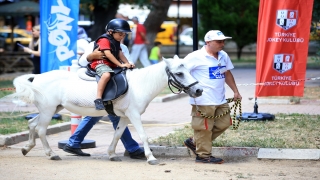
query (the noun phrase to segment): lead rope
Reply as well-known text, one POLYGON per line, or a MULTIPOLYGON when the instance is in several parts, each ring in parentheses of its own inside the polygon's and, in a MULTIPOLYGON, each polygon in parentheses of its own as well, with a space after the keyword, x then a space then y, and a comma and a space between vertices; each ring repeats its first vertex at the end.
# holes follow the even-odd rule
POLYGON ((231 112, 231 111, 234 107, 234 113, 232 117, 232 122, 233 130, 237 130, 239 126, 241 119, 242 115, 241 104, 241 100, 237 99, 235 102, 233 98, 229 98, 227 99, 226 99, 228 104, 229 103, 234 102, 230 109, 223 113, 219 115, 215 116, 208 116, 204 115, 198 107, 194 98, 194 101, 196 106, 197 112, 199 112, 201 117, 206 118, 212 119, 217 118, 219 118, 231 112), (239 117, 237 122, 236 120, 236 110, 239 109, 239 117))

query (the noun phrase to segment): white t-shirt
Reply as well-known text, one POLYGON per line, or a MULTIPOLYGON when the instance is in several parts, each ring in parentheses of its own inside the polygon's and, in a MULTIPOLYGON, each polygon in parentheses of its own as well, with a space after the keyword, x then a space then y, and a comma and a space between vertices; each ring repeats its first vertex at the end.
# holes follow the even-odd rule
POLYGON ((193 77, 199 81, 199 85, 202 86, 203 90, 202 96, 195 98, 190 98, 189 103, 195 105, 195 104, 200 105, 220 105, 226 103, 225 96, 225 71, 233 69, 234 67, 229 57, 225 51, 221 50, 218 54, 218 59, 215 58, 207 53, 204 45, 200 50, 195 51, 189 54, 184 58, 184 62, 185 66, 190 72, 193 77))
POLYGON ((78 59, 82 56, 80 54, 82 54, 85 52, 85 48, 88 46, 89 42, 87 40, 83 39, 78 39, 77 42, 77 53, 79 53, 81 53, 79 54, 78 54, 77 55, 77 59, 78 59))
MULTIPOLYGON (((80 66, 86 66, 89 62, 87 60, 87 56, 91 53, 92 53, 94 49, 93 50, 94 46, 94 41, 90 43, 85 47, 85 49, 84 54, 80 57, 79 62, 78 62, 80 66)), ((128 48, 124 44, 120 44, 120 46, 124 55, 127 59, 130 63, 131 61, 131 60, 128 48)))

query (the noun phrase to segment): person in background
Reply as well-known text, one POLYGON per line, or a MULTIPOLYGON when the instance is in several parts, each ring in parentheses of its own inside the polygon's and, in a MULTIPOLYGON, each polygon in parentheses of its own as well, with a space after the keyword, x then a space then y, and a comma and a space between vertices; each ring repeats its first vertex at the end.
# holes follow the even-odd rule
POLYGON ((89 43, 87 39, 88 39, 88 37, 85 31, 82 27, 78 26, 77 44, 77 59, 79 60, 82 55, 85 51, 85 49, 88 45, 89 43))
POLYGON ((234 100, 242 99, 237 87, 233 76, 230 70, 234 68, 234 67, 227 53, 222 50, 226 39, 231 39, 231 37, 226 37, 220 30, 212 30, 207 32, 204 38, 206 45, 200 49, 189 54, 184 58, 185 63, 184 64, 186 68, 190 71, 192 75, 199 83, 202 86, 203 90, 202 96, 195 98, 190 98, 189 102, 192 106, 192 110, 191 114, 192 118, 191 125, 194 130, 194 138, 189 138, 183 143, 196 154, 196 158, 195 162, 200 163, 222 164, 224 159, 213 157, 211 153, 212 149, 212 141, 214 140, 230 127, 230 112, 218 118, 207 118, 202 116, 198 111, 199 110, 206 116, 217 116, 225 113, 230 110, 230 108, 225 97, 225 83, 231 88, 234 93, 234 100))
POLYGON ((23 48, 24 52, 31 54, 31 56, 34 68, 32 73, 35 74, 39 74, 41 73, 40 58, 40 53, 41 55, 40 48, 40 25, 37 25, 32 28, 32 39, 29 44, 29 47, 25 47, 23 48))
POLYGON ((0 53, 4 52, 5 50, 5 37, 3 37, 0 33, 0 53))
MULTIPOLYGON (((129 35, 132 33, 127 33, 123 39, 122 39, 121 43, 127 46, 128 48, 129 46, 130 40, 129 39, 129 35)), ((122 19, 128 21, 129 20, 128 16, 124 16, 126 15, 120 13, 116 13, 115 18, 120 19, 122 19)))
POLYGON ((149 59, 151 63, 152 64, 156 64, 162 59, 161 50, 160 48, 162 44, 161 43, 161 42, 156 41, 155 43, 154 41, 154 46, 151 50, 150 57, 149 55, 149 59))
POLYGON ((29 14, 27 17, 26 26, 26 30, 30 32, 32 31, 32 18, 29 14))
POLYGON ((132 20, 136 26, 135 26, 132 34, 133 44, 131 49, 131 53, 130 55, 133 63, 136 64, 137 60, 140 59, 140 61, 144 67, 150 66, 151 64, 148 58, 148 53, 147 49, 146 44, 149 44, 149 42, 146 37, 146 30, 143 24, 140 24, 137 17, 133 17, 132 20))

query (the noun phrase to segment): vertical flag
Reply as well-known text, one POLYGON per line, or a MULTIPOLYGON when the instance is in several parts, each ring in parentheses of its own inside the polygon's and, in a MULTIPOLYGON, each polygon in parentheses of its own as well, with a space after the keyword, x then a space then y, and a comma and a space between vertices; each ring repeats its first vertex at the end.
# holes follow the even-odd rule
POLYGON ((256 82, 265 84, 256 86, 255 97, 266 96, 303 96, 305 73, 306 75, 306 68, 311 20, 313 4, 313 0, 260 0, 258 27, 257 54, 256 75, 256 82))
POLYGON ((76 46, 77 39, 77 35, 79 8, 79 0, 40 0, 40 25, 41 61, 41 73, 53 70, 59 69, 60 66, 70 66, 72 60, 77 59, 76 46))

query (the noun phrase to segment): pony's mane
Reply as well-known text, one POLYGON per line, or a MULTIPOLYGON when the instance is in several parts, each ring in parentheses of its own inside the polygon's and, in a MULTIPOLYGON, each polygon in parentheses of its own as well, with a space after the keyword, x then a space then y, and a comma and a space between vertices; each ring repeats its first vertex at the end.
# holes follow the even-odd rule
POLYGON ((153 82, 151 81, 156 79, 154 79, 154 75, 156 75, 161 74, 161 70, 162 72, 166 65, 167 64, 163 61, 162 61, 157 64, 152 65, 145 68, 138 69, 134 69, 132 72, 133 76, 137 76, 141 77, 139 76, 146 78, 146 79, 150 79, 151 80, 147 82, 153 82), (143 76, 140 75, 145 75, 143 76))
MULTIPOLYGON (((129 73, 127 73, 127 79, 130 84, 130 80, 131 82, 135 82, 131 84, 138 84, 143 85, 145 90, 150 89, 154 89, 147 92, 151 92, 160 93, 163 88, 165 87, 164 82, 166 83, 167 81, 167 76, 165 70, 166 64, 163 60, 157 64, 152 65, 145 68, 137 69, 135 69, 129 73), (160 90, 160 92, 155 91, 155 89, 160 90)), ((152 96, 154 95, 158 95, 156 94, 152 94, 152 96)))

